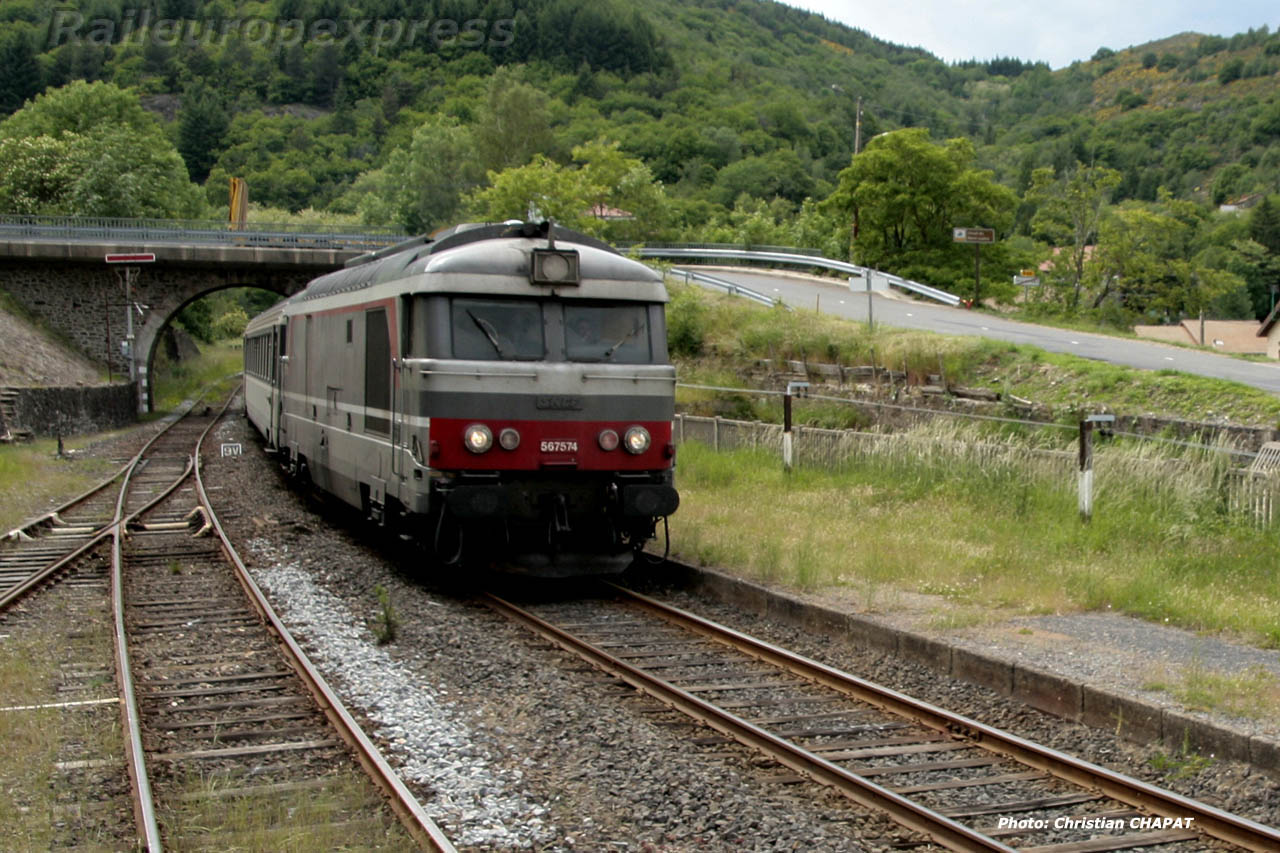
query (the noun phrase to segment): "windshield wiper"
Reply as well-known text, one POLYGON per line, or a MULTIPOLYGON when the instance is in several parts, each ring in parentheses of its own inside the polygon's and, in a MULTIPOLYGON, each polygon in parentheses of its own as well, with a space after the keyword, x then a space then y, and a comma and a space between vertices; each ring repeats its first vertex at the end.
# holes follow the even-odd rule
POLYGON ((643 324, 637 320, 632 330, 608 348, 603 355, 603 361, 609 361, 620 347, 643 329, 643 324))
POLYGON ((476 325, 482 332, 491 344, 501 360, 507 358, 499 342, 498 335, 496 330, 491 323, 479 317, 468 308, 466 312, 476 325))

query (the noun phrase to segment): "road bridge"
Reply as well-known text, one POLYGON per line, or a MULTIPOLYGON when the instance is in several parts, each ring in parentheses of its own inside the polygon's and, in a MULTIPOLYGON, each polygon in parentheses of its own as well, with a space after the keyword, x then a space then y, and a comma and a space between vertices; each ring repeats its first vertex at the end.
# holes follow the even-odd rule
POLYGON ((136 375, 140 410, 149 410, 152 400, 150 378, 161 332, 183 306, 219 289, 254 286, 286 296, 296 293, 312 278, 338 268, 350 257, 400 241, 405 236, 388 229, 327 231, 276 226, 253 226, 245 230, 231 230, 221 223, 10 216, 0 217, 0 287, 71 341, 77 348, 118 375, 136 375), (107 264, 106 255, 154 254, 154 262, 107 264))

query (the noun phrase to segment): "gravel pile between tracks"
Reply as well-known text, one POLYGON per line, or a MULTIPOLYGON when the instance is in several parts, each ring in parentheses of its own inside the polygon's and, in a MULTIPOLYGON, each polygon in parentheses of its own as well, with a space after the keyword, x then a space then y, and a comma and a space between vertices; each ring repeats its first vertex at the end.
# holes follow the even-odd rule
POLYGON ((296 557, 260 538, 248 542, 255 569, 255 579, 283 608, 292 630, 306 639, 311 659, 341 682, 345 699, 361 708, 401 763, 399 771, 405 780, 432 791, 434 810, 462 829, 457 843, 470 845, 525 846, 550 840, 543 825, 546 808, 526 801, 519 793, 521 772, 494 770, 501 760, 479 744, 469 722, 455 712, 446 683, 428 684, 420 674, 395 660, 387 650, 370 642, 370 633, 340 598, 313 582, 296 557), (523 832, 513 832, 507 827, 521 827, 523 832))

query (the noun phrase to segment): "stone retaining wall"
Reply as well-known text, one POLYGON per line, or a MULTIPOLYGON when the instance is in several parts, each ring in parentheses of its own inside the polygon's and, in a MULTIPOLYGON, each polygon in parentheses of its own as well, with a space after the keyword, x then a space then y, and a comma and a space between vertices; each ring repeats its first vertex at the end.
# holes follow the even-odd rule
POLYGON ((114 384, 99 386, 71 387, 20 387, 7 389, 15 393, 13 422, 6 425, 14 431, 25 430, 39 436, 72 435, 99 432, 131 425, 137 421, 136 389, 133 384, 114 384))

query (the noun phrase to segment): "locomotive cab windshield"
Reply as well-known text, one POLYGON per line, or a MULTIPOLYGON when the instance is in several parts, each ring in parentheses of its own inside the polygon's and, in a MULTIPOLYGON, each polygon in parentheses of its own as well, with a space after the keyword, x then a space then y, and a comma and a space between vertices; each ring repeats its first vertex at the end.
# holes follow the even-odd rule
POLYGON ((647 303, 568 300, 531 300, 419 294, 414 301, 407 353, 409 357, 488 361, 522 361, 587 362, 621 364, 666 364, 667 357, 662 306, 647 303))

